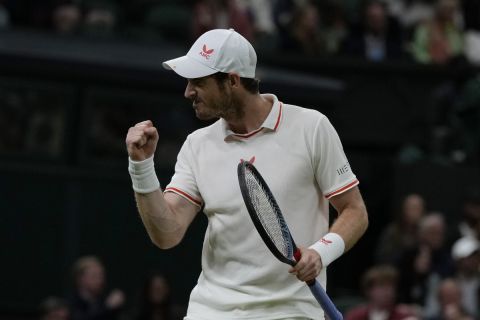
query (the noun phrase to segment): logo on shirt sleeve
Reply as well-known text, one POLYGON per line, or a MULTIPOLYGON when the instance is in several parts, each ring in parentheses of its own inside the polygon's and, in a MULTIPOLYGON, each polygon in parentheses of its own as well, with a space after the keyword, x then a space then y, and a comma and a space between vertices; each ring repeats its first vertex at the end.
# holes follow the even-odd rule
POLYGON ((336 169, 337 175, 342 175, 351 171, 349 163, 348 162, 342 166, 341 167, 336 169))

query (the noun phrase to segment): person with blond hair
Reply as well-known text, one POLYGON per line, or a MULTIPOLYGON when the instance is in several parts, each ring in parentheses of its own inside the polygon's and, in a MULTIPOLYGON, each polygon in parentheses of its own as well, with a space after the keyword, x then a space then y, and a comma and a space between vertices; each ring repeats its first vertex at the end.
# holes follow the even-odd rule
POLYGON ((113 320, 118 319, 121 309, 125 302, 125 297, 122 291, 116 289, 107 294, 105 291, 105 268, 101 261, 96 256, 84 256, 75 261, 72 268, 72 272, 74 284, 74 293, 70 299, 71 317, 72 320, 113 320))
POLYGON ((362 278, 362 288, 367 301, 365 304, 356 307, 347 312, 344 320, 368 320, 372 319, 385 320, 418 319, 414 309, 406 305, 397 304, 397 292, 398 272, 393 266, 387 265, 379 265, 372 267, 366 271, 362 278))

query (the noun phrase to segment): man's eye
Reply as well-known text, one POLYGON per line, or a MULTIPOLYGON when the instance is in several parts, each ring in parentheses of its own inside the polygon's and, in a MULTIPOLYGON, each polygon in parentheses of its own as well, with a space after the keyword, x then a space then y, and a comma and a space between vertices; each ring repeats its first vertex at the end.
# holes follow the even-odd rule
POLYGON ((197 86, 204 86, 207 80, 206 77, 202 77, 204 78, 197 78, 191 79, 189 80, 192 85, 197 86))

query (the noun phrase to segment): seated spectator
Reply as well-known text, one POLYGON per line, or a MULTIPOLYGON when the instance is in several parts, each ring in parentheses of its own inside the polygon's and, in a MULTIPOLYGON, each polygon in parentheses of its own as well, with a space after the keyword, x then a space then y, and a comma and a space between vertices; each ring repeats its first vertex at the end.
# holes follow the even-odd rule
POLYGON ((479 311, 480 287, 480 245, 477 239, 469 237, 463 237, 455 242, 452 248, 452 256, 455 262, 456 271, 455 272, 455 279, 462 295, 462 308, 472 316, 477 317, 480 315, 479 311))
POLYGON ((429 317, 437 313, 439 309, 438 302, 436 297, 439 283, 443 279, 452 276, 453 272, 453 262, 450 254, 450 250, 445 246, 446 234, 446 228, 444 219, 442 215, 438 213, 430 213, 420 221, 418 233, 418 243, 414 248, 404 253, 400 260, 398 267, 401 273, 399 285, 400 301, 404 303, 415 304, 424 307, 424 316, 429 317))
POLYGON ((75 290, 70 300, 71 320, 111 320, 118 319, 120 314, 121 309, 125 301, 124 293, 117 288, 105 296, 105 272, 104 267, 98 258, 91 256, 80 257, 74 264, 73 269, 73 274, 75 290))
POLYGON ((480 238, 480 233, 479 235, 478 229, 480 225, 480 189, 476 188, 470 188, 464 193, 465 195, 462 205, 462 219, 458 225, 458 229, 459 237, 465 237, 480 238))
POLYGON ((136 320, 178 320, 182 319, 186 312, 176 305, 172 304, 170 287, 164 275, 160 273, 153 273, 148 276, 143 287, 140 297, 138 306, 133 319, 136 320))
POLYGON ((408 32, 418 25, 432 18, 434 14, 434 3, 436 0, 387 0, 386 1, 388 8, 389 13, 397 19, 405 30, 408 32))
POLYGON ((342 44, 348 34, 348 22, 345 10, 345 6, 337 2, 327 2, 321 7, 322 19, 322 28, 323 40, 325 44, 325 49, 330 55, 339 53, 342 44))
POLYGON ((457 283, 453 279, 449 278, 442 281, 439 286, 438 291, 438 299, 440 307, 440 310, 437 315, 428 318, 428 320, 471 320, 475 319, 471 316, 463 309, 461 301, 462 301, 462 293, 457 283))
POLYGON ((59 298, 51 296, 45 299, 40 305, 40 320, 66 320, 70 319, 70 314, 67 302, 59 298))
POLYGON ((89 3, 86 7, 86 11, 83 24, 83 33, 87 35, 93 36, 97 36, 101 37, 114 35, 117 25, 117 9, 114 3, 98 1, 89 3))
POLYGON ((197 0, 194 6, 193 27, 193 37, 197 38, 203 33, 212 29, 222 28, 226 29, 231 28, 235 29, 239 33, 247 39, 252 42, 254 41, 254 32, 249 14, 245 6, 240 6, 236 0, 197 0))
POLYGON ((458 4, 457 0, 439 0, 435 12, 434 17, 428 21, 419 25, 414 32, 412 47, 412 53, 415 60, 422 63, 446 64, 459 57, 463 54, 463 31, 455 24, 455 16, 458 4))
POLYGON ((254 42, 253 44, 257 51, 274 53, 278 48, 278 35, 273 13, 274 5, 278 0, 265 0, 261 1, 255 0, 237 0, 246 10, 250 16, 252 27, 253 25, 253 36, 254 42))
POLYGON ((480 65, 480 1, 476 0, 462 0, 462 8, 465 24, 465 55, 470 63, 477 65, 480 65))
POLYGON ((283 35, 281 47, 283 53, 291 53, 303 55, 316 56, 326 53, 326 48, 323 39, 320 27, 320 16, 317 7, 310 3, 296 7, 289 26, 286 30, 286 34, 283 35))
POLYGON ((396 295, 398 276, 397 270, 394 267, 386 265, 379 265, 371 268, 365 273, 362 279, 362 287, 364 294, 367 299, 367 303, 363 305, 354 308, 346 313, 345 320, 368 320, 372 319, 381 320, 385 320, 416 319, 415 309, 405 305, 399 305, 396 301, 396 295))
POLYGON ((352 56, 361 57, 370 61, 377 62, 394 59, 400 59, 403 55, 403 42, 401 30, 397 21, 393 18, 387 15, 386 6, 382 1, 369 1, 365 7, 363 14, 363 22, 359 25, 355 25, 350 29, 350 33, 347 37, 343 45, 343 53, 352 56))
POLYGON ((265 0, 261 1, 253 0, 242 0, 238 1, 248 10, 248 13, 252 15, 252 22, 254 29, 254 36, 255 40, 258 37, 262 38, 265 36, 271 35, 276 32, 276 28, 273 19, 273 8, 274 0, 265 0))
POLYGON ((425 201, 421 195, 417 194, 409 194, 403 200, 399 214, 396 216, 395 221, 389 224, 381 234, 378 242, 378 246, 376 249, 376 259, 378 263, 383 263, 396 264, 399 258, 404 252, 413 249, 417 243, 418 225, 420 221, 426 213, 426 206, 425 201))
POLYGON ((72 3, 68 3, 57 6, 53 11, 52 22, 54 31, 60 34, 74 34, 78 32, 80 28, 81 23, 82 15, 80 7, 76 4, 72 3))

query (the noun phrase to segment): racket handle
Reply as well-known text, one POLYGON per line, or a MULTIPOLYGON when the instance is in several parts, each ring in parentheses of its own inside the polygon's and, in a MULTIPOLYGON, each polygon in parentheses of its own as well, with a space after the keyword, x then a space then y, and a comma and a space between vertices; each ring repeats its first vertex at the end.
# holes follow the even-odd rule
POLYGON ((330 320, 342 320, 343 316, 333 303, 323 288, 319 283, 317 280, 307 283, 312 293, 323 309, 326 314, 330 320))
MULTIPOLYGON (((323 288, 317 280, 312 280, 307 283, 313 295, 319 303, 326 314, 330 320, 343 320, 343 316, 333 303, 332 301, 323 288)), ((293 254, 296 261, 299 261, 301 258, 301 254, 300 249, 296 248, 293 254)))

